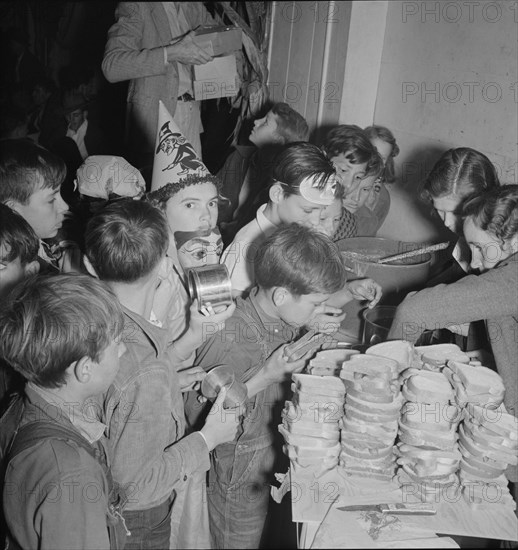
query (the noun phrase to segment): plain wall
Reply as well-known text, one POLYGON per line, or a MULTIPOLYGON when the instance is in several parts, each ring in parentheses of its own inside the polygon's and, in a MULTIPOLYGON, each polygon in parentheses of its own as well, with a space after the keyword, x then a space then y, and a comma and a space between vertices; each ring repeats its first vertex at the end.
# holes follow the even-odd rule
MULTIPOLYGON (((518 103, 517 68, 518 10, 513 2, 481 2, 390 1, 388 9, 374 121, 379 124, 389 127, 396 136, 402 152, 396 160, 398 172, 398 188, 392 191, 401 197, 407 191, 411 200, 415 197, 424 179, 442 153, 452 147, 471 147, 485 153, 494 163, 504 183, 517 183, 518 103)), ((388 234, 397 227, 405 229, 405 211, 394 207, 381 231, 388 234)), ((407 228, 411 233, 414 229, 410 219, 407 228)))

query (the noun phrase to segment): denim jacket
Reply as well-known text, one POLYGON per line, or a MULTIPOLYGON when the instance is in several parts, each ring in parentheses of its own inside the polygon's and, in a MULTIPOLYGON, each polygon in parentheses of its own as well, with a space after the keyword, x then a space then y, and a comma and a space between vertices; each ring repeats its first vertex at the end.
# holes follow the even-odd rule
MULTIPOLYGON (((270 354, 281 345, 293 340, 297 333, 296 329, 277 319, 269 317, 258 304, 256 298, 256 289, 253 289, 247 299, 237 298, 235 314, 226 321, 224 329, 216 334, 199 348, 195 364, 201 366, 206 370, 218 365, 227 365, 233 369, 239 381, 246 382, 261 370, 270 354)), ((246 412, 236 439, 231 445, 237 445, 238 449, 245 451, 251 448, 261 448, 271 445, 277 437, 277 425, 280 420, 280 413, 284 405, 285 385, 277 382, 246 401, 246 412)))
POLYGON ((168 499, 173 491, 180 492, 194 473, 208 470, 210 465, 208 449, 202 434, 194 433, 184 437, 185 419, 182 398, 176 366, 168 341, 168 331, 153 325, 139 315, 124 308, 125 320, 123 339, 126 350, 120 358, 120 368, 113 383, 104 397, 103 409, 104 415, 103 421, 108 427, 108 446, 112 456, 112 469, 114 480, 124 487, 128 498, 127 510, 144 510, 159 505, 168 499))
MULTIPOLYGON (((12 536, 20 547, 48 549, 61 548, 79 549, 90 548, 110 548, 108 525, 108 503, 110 488, 102 462, 97 460, 86 450, 74 442, 61 439, 47 438, 22 451, 11 459, 6 471, 3 496, 3 507, 6 521, 12 536)), ((104 430, 100 423, 83 418, 81 411, 50 397, 46 391, 39 391, 29 383, 25 390, 25 406, 19 426, 38 420, 49 421, 76 430, 91 443, 98 456, 105 456, 100 439, 104 430)))

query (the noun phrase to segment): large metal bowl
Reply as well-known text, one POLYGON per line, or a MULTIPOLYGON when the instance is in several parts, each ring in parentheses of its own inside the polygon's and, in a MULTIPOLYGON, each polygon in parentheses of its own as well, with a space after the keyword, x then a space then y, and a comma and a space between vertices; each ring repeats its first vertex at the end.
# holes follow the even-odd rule
POLYGON ((336 243, 340 251, 351 251, 372 256, 373 262, 365 262, 351 261, 347 255, 343 255, 345 264, 355 270, 355 276, 351 274, 350 279, 357 278, 369 277, 376 281, 383 288, 383 297, 380 303, 387 304, 399 304, 404 297, 409 291, 422 288, 425 284, 428 277, 431 259, 431 253, 426 253, 407 259, 400 263, 392 264, 378 264, 373 259, 417 249, 424 245, 417 243, 410 243, 375 237, 356 237, 341 240, 336 243))

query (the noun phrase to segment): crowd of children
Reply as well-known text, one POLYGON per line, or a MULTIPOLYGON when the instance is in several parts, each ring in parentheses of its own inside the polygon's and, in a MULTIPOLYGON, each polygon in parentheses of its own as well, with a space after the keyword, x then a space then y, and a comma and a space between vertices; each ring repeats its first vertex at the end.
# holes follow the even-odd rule
MULTIPOLYGON (((257 148, 245 157, 235 150, 216 177, 200 169, 179 177, 168 176, 152 191, 144 194, 145 183, 139 171, 119 157, 87 156, 71 179, 64 158, 24 138, 1 141, 0 156, 0 378, 3 535, 14 548, 259 548, 269 507, 269 488, 275 472, 286 468, 276 427, 289 390, 290 375, 303 369, 307 356, 294 360, 285 352, 286 346, 310 328, 322 333, 335 333, 345 317, 341 307, 354 298, 373 308, 381 298, 381 287, 371 279, 349 280, 335 241, 354 236, 376 235, 390 207, 389 185, 395 181, 394 158, 400 150, 387 127, 342 125, 330 130, 321 147, 308 142, 308 127, 303 118, 286 104, 277 104, 257 122, 249 139, 257 148), (187 274, 190 268, 219 263, 228 266, 235 303, 222 308, 203 307, 188 293, 187 274), (208 371, 216 366, 227 366, 247 388, 247 399, 237 408, 224 407, 226 392, 223 388, 211 404, 198 391, 208 371), (82 200, 68 207, 61 194, 66 178, 76 181, 82 200)), ((517 301, 508 297, 517 289, 515 257, 518 249, 518 186, 501 186, 491 161, 475 150, 464 148, 447 151, 431 172, 424 189, 445 224, 458 235, 459 260, 471 254, 471 268, 485 273, 454 278, 407 298, 399 308, 389 337, 415 341, 424 330, 441 323, 446 327, 483 319, 498 322, 503 334, 491 341, 498 369, 507 385, 506 407, 516 414, 516 365, 517 301)))

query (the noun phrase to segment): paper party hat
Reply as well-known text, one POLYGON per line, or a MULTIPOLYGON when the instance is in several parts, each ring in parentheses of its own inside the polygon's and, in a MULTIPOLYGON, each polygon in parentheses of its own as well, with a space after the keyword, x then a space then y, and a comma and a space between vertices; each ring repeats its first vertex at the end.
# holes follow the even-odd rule
POLYGON ((159 101, 159 111, 157 133, 155 145, 155 153, 151 185, 151 191, 154 191, 169 183, 178 181, 189 174, 203 175, 210 173, 197 155, 191 144, 182 133, 162 101, 159 101))

